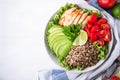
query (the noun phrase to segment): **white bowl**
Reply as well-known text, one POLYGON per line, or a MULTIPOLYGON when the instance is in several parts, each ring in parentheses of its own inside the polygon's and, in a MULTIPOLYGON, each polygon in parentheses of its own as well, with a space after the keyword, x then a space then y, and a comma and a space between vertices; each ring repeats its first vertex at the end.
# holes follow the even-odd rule
MULTIPOLYGON (((111 32, 112 38, 108 45, 109 50, 108 54, 107 54, 105 59, 104 60, 100 60, 96 65, 83 69, 85 70, 79 71, 75 69, 70 70, 70 71, 77 72, 81 73, 90 71, 96 68, 97 68, 104 63, 104 62, 109 56, 112 48, 113 42, 113 35, 112 26, 111 28, 111 32)), ((46 48, 50 57, 56 64, 60 65, 58 62, 58 61, 57 57, 53 54, 52 53, 50 49, 46 40, 46 35, 44 41, 45 39, 45 42, 46 48)), ((86 3, 87 4, 83 3, 85 4, 77 4, 76 2, 72 4, 76 4, 80 7, 86 8, 86 9, 99 10, 95 8, 86 3)), ((107 22, 111 25, 110 21, 107 22)), ((50 20, 52 19, 54 15, 53 15, 50 20)), ((47 28, 47 26, 45 31, 46 33, 47 28)), ((62 70, 64 67, 61 66, 62 70)), ((103 15, 102 13, 103 17, 105 17, 104 14, 103 15)), ((48 25, 48 24, 47 23, 47 25, 48 25)))

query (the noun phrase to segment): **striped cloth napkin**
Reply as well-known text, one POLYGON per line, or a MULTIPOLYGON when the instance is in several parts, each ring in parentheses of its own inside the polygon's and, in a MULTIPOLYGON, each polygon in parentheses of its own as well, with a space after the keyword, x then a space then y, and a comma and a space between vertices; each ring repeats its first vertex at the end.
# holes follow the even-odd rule
POLYGON ((118 66, 116 62, 116 59, 119 57, 120 53, 120 47, 119 49, 120 43, 120 20, 114 19, 109 13, 108 14, 109 10, 105 11, 104 9, 100 8, 97 2, 97 0, 91 0, 87 3, 89 4, 100 10, 108 19, 111 23, 114 34, 114 46, 113 46, 114 48, 111 53, 109 58, 100 66, 98 68, 88 72, 84 73, 80 74, 82 73, 78 73, 69 71, 54 69, 50 70, 40 70, 38 73, 38 80, 90 80, 94 79, 99 80, 105 80, 105 77, 106 77, 108 77, 109 78, 112 74, 113 70, 114 72, 113 68, 114 69, 118 66), (106 76, 104 77, 103 78, 103 74, 104 72, 104 76, 106 76), (110 71, 112 72, 109 72, 110 71))

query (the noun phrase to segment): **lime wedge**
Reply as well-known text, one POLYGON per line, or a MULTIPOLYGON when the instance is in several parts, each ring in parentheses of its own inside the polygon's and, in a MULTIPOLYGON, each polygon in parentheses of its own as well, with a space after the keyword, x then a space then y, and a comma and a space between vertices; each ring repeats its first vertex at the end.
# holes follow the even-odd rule
POLYGON ((83 45, 87 42, 88 38, 88 36, 86 32, 87 31, 81 30, 80 29, 80 33, 74 41, 73 44, 74 46, 83 45))
POLYGON ((79 45, 79 36, 74 40, 73 45, 75 46, 79 45))

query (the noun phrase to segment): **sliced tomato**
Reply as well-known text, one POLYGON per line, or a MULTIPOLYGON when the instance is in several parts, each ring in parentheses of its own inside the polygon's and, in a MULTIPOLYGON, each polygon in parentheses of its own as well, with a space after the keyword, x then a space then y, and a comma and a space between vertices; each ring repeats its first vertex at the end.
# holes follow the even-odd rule
POLYGON ((92 27, 91 32, 96 32, 100 31, 100 27, 96 25, 92 27))
POLYGON ((97 41, 100 46, 104 46, 104 40, 100 39, 98 40, 97 41))
POLYGON ((110 41, 111 39, 111 32, 108 30, 106 34, 103 38, 104 41, 110 41))
POLYGON ((106 23, 107 23, 107 19, 105 18, 100 18, 102 19, 98 20, 96 24, 99 25, 106 23))
POLYGON ((99 38, 100 38, 104 37, 107 33, 107 30, 100 30, 97 34, 99 38))
POLYGON ((90 42, 93 42, 97 40, 97 35, 95 33, 91 33, 90 38, 90 42))
POLYGON ((110 31, 110 25, 107 23, 103 24, 101 24, 100 27, 102 29, 109 29, 110 31))
POLYGON ((87 26, 90 30, 91 29, 93 25, 94 24, 88 23, 87 26))
POLYGON ((86 27, 83 29, 87 32, 88 36, 89 38, 90 36, 90 30, 86 27))
POLYGON ((97 14, 95 13, 93 13, 88 21, 88 23, 94 24, 97 20, 97 14))

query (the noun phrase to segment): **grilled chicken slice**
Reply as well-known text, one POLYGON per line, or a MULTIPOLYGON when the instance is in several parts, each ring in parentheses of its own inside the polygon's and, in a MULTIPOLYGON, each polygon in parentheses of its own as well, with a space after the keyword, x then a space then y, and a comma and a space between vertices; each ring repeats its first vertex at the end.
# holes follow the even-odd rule
POLYGON ((87 16, 85 20, 84 20, 82 24, 82 28, 85 28, 87 24, 89 19, 90 19, 91 15, 89 16, 87 16))
POLYGON ((83 14, 79 21, 79 23, 83 22, 86 17, 87 17, 89 13, 87 12, 83 14))
POLYGON ((63 24, 65 26, 67 26, 73 24, 73 23, 75 19, 78 15, 79 14, 79 10, 77 8, 76 10, 72 12, 69 16, 68 18, 67 16, 67 18, 63 24))
POLYGON ((75 10, 77 9, 75 8, 71 8, 67 10, 66 10, 61 17, 63 17, 69 14, 70 14, 75 10))
POLYGON ((74 21, 73 24, 79 24, 78 21, 79 21, 81 17, 84 12, 83 10, 80 10, 78 15, 74 21))
POLYGON ((80 10, 76 8, 72 8, 70 9, 69 9, 63 13, 63 16, 62 14, 60 21, 59 19, 59 24, 62 25, 66 26, 70 25, 75 24, 75 25, 80 23, 83 22, 82 24, 82 28, 83 28, 87 25, 88 19, 91 17, 87 15, 90 14, 88 12, 84 13, 85 11, 81 9, 80 10))
POLYGON ((63 25, 63 23, 65 20, 65 16, 63 17, 61 17, 60 21, 59 19, 59 24, 62 25, 63 25))
POLYGON ((75 10, 76 10, 76 8, 73 8, 66 10, 61 17, 60 21, 59 19, 59 24, 62 25, 63 25, 64 22, 69 15, 70 14, 75 10))

